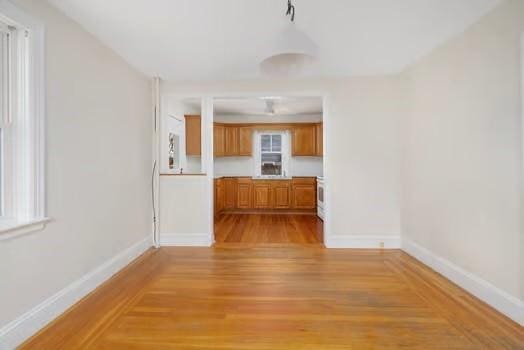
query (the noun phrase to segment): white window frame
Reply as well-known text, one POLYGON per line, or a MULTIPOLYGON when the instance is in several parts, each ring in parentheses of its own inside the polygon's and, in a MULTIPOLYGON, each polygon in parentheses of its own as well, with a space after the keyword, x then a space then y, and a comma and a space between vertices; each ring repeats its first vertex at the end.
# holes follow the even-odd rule
POLYGON ((289 177, 289 173, 290 141, 290 132, 286 130, 280 130, 278 131, 273 130, 269 131, 256 131, 254 134, 255 154, 255 176, 261 178, 268 178, 289 177), (263 135, 282 135, 281 155, 282 153, 282 175, 261 175, 262 158, 261 139, 263 135))
POLYGON ((13 62, 19 63, 24 62, 16 67, 16 79, 13 83, 12 97, 13 109, 9 120, 2 121, 2 126, 5 131, 5 141, 2 158, 3 184, 2 196, 4 201, 3 210, 0 217, 0 240, 9 239, 19 235, 42 229, 49 220, 46 216, 45 199, 45 78, 44 46, 45 44, 43 24, 7 0, 0 0, 0 21, 17 28, 16 52, 13 62))

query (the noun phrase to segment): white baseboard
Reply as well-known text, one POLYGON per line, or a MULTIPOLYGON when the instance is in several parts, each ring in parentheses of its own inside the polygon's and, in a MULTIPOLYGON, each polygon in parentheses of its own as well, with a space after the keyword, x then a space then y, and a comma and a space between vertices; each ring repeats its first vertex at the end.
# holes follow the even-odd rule
POLYGON ((459 286, 524 327, 524 303, 517 298, 501 290, 488 282, 473 274, 472 274, 449 261, 433 253, 427 249, 410 240, 402 239, 402 249, 407 253, 447 278, 459 286))
POLYGON ((196 234, 183 234, 162 233, 160 236, 160 246, 171 246, 194 247, 210 247, 213 243, 213 241, 210 234, 206 233, 196 234))
POLYGON ((77 302, 131 262, 152 246, 152 239, 148 237, 133 245, 63 289, 27 312, 1 328, 0 329, 0 349, 13 349, 22 343, 77 302))
POLYGON ((382 248, 387 249, 401 249, 401 241, 400 236, 384 235, 336 235, 334 236, 325 236, 325 246, 328 248, 344 248, 367 249, 378 249, 382 248))

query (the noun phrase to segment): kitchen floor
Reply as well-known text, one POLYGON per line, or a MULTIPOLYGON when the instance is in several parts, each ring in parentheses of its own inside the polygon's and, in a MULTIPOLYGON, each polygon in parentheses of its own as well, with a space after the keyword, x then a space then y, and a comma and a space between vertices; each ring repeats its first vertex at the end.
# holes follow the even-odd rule
POLYGON ((323 222, 316 215, 282 214, 223 214, 215 218, 215 240, 217 245, 238 243, 247 244, 294 244, 319 245, 323 244, 323 222))

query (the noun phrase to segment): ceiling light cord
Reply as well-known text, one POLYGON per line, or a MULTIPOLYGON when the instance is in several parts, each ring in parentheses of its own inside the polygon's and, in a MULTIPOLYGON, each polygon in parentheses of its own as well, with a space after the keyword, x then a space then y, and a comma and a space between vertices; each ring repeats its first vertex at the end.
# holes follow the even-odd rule
POLYGON ((286 16, 291 16, 291 22, 294 22, 295 16, 295 7, 291 2, 291 0, 288 0, 288 6, 286 14, 286 16))

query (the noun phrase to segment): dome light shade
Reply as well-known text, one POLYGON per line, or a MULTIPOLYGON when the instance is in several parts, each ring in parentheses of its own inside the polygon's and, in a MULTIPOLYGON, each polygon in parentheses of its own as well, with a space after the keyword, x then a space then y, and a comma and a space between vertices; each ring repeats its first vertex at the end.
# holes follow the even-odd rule
POLYGON ((314 62, 317 54, 317 47, 311 38, 301 31, 291 22, 287 28, 282 31, 275 40, 269 53, 260 63, 260 69, 263 74, 270 76, 290 76, 297 75, 304 72, 307 67, 314 62))

